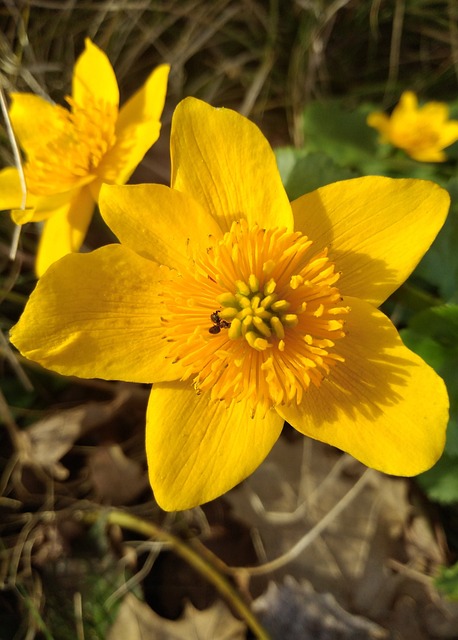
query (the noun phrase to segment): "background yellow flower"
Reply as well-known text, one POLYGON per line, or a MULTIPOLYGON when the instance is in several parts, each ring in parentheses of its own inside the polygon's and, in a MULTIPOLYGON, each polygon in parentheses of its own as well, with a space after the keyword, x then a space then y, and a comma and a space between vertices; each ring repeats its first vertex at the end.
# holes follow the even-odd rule
POLYGON ((165 99, 169 66, 161 65, 150 74, 142 88, 119 110, 119 91, 115 75, 107 56, 87 38, 85 48, 74 67, 71 97, 67 97, 68 108, 51 103, 36 95, 27 93, 12 93, 10 115, 15 134, 26 156, 24 170, 27 187, 27 204, 25 210, 20 210, 21 196, 18 169, 9 168, 0 172, 0 209, 13 209, 13 220, 18 224, 34 221, 44 221, 36 263, 37 274, 41 275, 51 263, 68 253, 80 249, 92 216, 102 183, 121 184, 126 182, 146 152, 159 137, 161 116, 165 99))
POLYGON ((409 156, 418 161, 425 162, 441 162, 447 159, 443 149, 449 146, 458 140, 458 121, 449 119, 449 109, 445 103, 437 102, 429 102, 419 108, 416 95, 411 91, 407 91, 402 94, 399 102, 390 116, 380 112, 375 112, 369 115, 367 119, 368 125, 378 130, 381 135, 381 141, 390 143, 394 146, 404 150, 409 156))

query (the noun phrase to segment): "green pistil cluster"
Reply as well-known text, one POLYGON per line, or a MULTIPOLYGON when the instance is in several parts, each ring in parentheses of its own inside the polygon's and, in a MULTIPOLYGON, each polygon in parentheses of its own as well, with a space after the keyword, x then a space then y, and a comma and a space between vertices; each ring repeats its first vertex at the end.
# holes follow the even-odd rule
POLYGON ((293 327, 299 322, 296 314, 287 312, 291 304, 286 300, 281 298, 275 293, 276 281, 270 278, 261 291, 259 279, 252 273, 247 282, 241 281, 236 281, 236 290, 235 294, 228 292, 217 297, 222 309, 219 313, 220 318, 230 323, 228 330, 228 337, 233 340, 243 337, 253 349, 262 351, 271 346, 270 338, 274 337, 279 340, 279 349, 284 348, 285 329, 293 327))

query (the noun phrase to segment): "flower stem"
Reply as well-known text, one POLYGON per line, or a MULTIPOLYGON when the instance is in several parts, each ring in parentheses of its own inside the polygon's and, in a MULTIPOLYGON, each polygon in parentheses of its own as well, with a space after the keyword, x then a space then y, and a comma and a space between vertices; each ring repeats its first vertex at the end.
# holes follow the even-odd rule
POLYGON ((405 282, 393 295, 393 300, 398 300, 407 306, 411 307, 414 311, 419 312, 431 307, 443 305, 444 301, 439 297, 428 292, 411 282, 405 282))
POLYGON ((145 536, 169 544, 174 551, 178 555, 210 582, 238 613, 259 640, 270 640, 268 635, 248 606, 242 599, 239 593, 226 577, 215 568, 222 563, 205 547, 205 557, 199 553, 189 545, 170 533, 162 529, 152 522, 144 520, 136 516, 120 510, 108 510, 95 509, 88 511, 82 511, 78 514, 81 520, 88 524, 93 524, 102 517, 110 524, 116 525, 145 536))

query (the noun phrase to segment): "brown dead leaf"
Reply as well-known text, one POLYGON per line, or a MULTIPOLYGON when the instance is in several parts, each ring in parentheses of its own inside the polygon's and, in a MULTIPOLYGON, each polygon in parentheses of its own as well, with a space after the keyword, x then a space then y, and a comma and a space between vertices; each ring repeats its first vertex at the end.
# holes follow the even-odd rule
POLYGON ((90 402, 70 409, 62 410, 34 423, 24 432, 30 443, 26 460, 21 460, 22 464, 36 465, 45 469, 58 480, 65 480, 68 475, 68 470, 59 462, 65 454, 69 452, 76 440, 91 430, 99 427, 110 419, 129 398, 129 391, 121 389, 117 394, 114 399, 108 402, 90 402))
POLYGON ((129 505, 145 490, 148 485, 147 475, 141 464, 127 457, 120 446, 116 444, 104 445, 97 446, 89 457, 88 464, 92 478, 92 482, 98 499, 105 504, 118 505, 129 505))
POLYGON ((271 581, 266 592, 254 601, 252 606, 260 621, 273 640, 326 640, 330 639, 349 640, 382 640, 388 638, 388 632, 376 624, 359 616, 352 615, 343 609, 331 594, 323 594, 317 593, 309 582, 303 580, 300 584, 293 579, 287 577, 281 586, 271 581))
POLYGON ((418 626, 431 638, 453 637, 442 634, 458 629, 458 619, 447 609, 451 621, 447 625, 443 602, 433 585, 433 576, 439 564, 446 564, 443 544, 419 506, 411 501, 411 481, 372 472, 363 488, 338 516, 334 517, 320 534, 299 553, 291 555, 291 549, 327 515, 349 492, 364 471, 361 464, 321 443, 309 440, 289 442, 281 437, 265 462, 240 488, 229 493, 227 497, 234 510, 234 515, 253 525, 253 534, 259 541, 259 564, 283 557, 283 564, 260 578, 253 579, 252 589, 265 590, 268 579, 279 580, 289 574, 300 581, 306 578, 319 593, 331 593, 344 608, 374 621, 391 631, 399 640, 422 639, 418 626))
POLYGON ((112 626, 106 640, 119 640, 119 638, 127 638, 131 640, 143 640, 148 637, 157 640, 206 640, 242 640, 246 639, 246 626, 234 617, 222 601, 217 601, 210 607, 202 611, 197 610, 191 605, 187 603, 183 617, 176 621, 163 618, 156 613, 146 604, 140 601, 132 594, 128 594, 124 599, 115 622, 112 626))

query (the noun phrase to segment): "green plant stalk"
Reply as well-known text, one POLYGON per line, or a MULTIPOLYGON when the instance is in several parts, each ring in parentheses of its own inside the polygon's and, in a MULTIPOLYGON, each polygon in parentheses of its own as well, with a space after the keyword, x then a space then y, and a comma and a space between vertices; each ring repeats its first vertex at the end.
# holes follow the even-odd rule
POLYGON ((28 299, 28 296, 6 289, 0 288, 0 299, 20 304, 24 307, 28 299))
POLYGON ((142 519, 120 510, 104 510, 96 509, 79 513, 81 520, 88 524, 92 524, 103 517, 108 524, 117 525, 153 539, 169 544, 177 555, 178 555, 209 581, 240 615, 247 625, 259 640, 270 640, 270 637, 260 624, 256 617, 227 578, 215 568, 222 565, 221 561, 205 547, 205 558, 190 546, 172 534, 165 531, 153 523, 142 519))
POLYGON ((405 282, 393 295, 393 298, 398 300, 401 302, 410 306, 417 311, 421 311, 426 309, 444 304, 444 300, 437 296, 432 294, 409 282, 405 282))
POLYGON ((24 587, 18 585, 17 590, 20 595, 23 599, 25 605, 31 617, 37 625, 37 629, 44 635, 45 640, 54 640, 48 628, 36 607, 34 606, 32 598, 29 597, 24 587))

